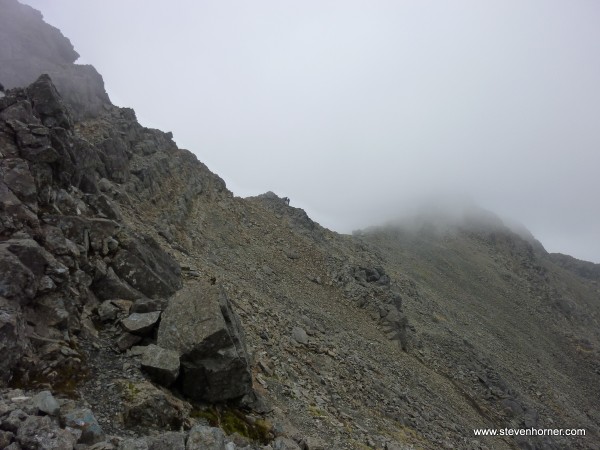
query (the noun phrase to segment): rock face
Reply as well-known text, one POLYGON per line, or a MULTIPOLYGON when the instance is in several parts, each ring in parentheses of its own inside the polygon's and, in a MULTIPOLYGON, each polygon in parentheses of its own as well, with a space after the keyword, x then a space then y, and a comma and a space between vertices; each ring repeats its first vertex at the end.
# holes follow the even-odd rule
POLYGON ((146 296, 152 298, 168 297, 181 287, 180 270, 179 265, 170 257, 165 258, 165 253, 153 239, 147 237, 139 239, 134 239, 122 243, 122 248, 116 252, 112 266, 117 275, 146 296))
POLYGON ((222 401, 239 398, 251 392, 251 377, 245 343, 238 318, 232 310, 228 298, 222 290, 207 283, 198 282, 188 284, 172 298, 162 317, 158 333, 158 346, 178 352, 180 356, 182 375, 182 390, 189 398, 211 401, 222 401))
POLYGON ((0 385, 5 384, 10 380, 12 370, 19 362, 22 356, 26 353, 28 345, 28 340, 25 333, 25 321, 19 304, 0 297, 0 352, 3 356, 0 360, 0 385))
MULTIPOLYGON (((181 286, 180 268, 173 258, 160 247, 154 239, 134 231, 124 223, 114 200, 99 192, 98 182, 110 169, 104 164, 106 147, 98 148, 76 136, 72 116, 49 77, 45 74, 25 89, 14 89, 0 101, 0 232, 0 349, 8 355, 0 364, 0 382, 6 383, 15 378, 29 379, 39 377, 50 383, 62 379, 65 383, 70 377, 68 371, 80 365, 82 360, 78 352, 66 349, 77 346, 75 337, 85 326, 92 334, 96 332, 87 320, 100 299, 112 299, 101 310, 103 320, 111 319, 110 305, 122 305, 123 299, 142 300, 152 297, 158 305, 181 286), (57 342, 60 346, 46 351, 61 354, 60 361, 44 360, 43 353, 48 345, 32 346, 29 339, 32 335, 46 343, 57 342), (26 334, 25 317, 30 329, 26 334)), ((160 311, 135 314, 123 320, 125 329, 139 335, 149 334, 159 319, 160 311)), ((129 157, 124 153, 119 165, 129 167, 129 157)))
POLYGON ((110 105, 110 101, 105 91, 102 77, 92 66, 74 64, 79 56, 68 39, 56 28, 44 22, 40 12, 15 0, 1 0, 0 5, 0 42, 4 43, 0 48, 0 79, 5 88, 23 87, 33 83, 41 74, 50 74, 58 89, 77 118, 92 117, 103 111, 105 105, 110 105))

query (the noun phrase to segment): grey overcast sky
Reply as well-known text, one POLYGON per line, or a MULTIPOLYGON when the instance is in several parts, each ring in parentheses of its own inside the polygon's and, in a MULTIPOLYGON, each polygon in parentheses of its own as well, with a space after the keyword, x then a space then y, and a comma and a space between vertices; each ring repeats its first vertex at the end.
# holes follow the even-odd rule
POLYGON ((600 2, 596 0, 364 0, 170 0, 21 0, 42 11, 46 21, 62 30, 82 56, 79 62, 93 64, 103 76, 113 103, 134 108, 143 125, 173 132, 178 146, 188 149, 224 179, 235 195, 246 196, 271 191, 291 198, 291 205, 304 208, 314 220, 343 233, 397 216, 414 197, 436 195, 468 196, 483 207, 524 224, 549 249, 600 263, 600 2))

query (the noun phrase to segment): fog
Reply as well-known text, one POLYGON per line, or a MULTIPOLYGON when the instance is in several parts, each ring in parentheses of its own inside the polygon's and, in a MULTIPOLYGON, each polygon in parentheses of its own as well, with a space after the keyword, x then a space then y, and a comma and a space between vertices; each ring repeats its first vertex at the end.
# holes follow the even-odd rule
POLYGON ((442 195, 463 196, 503 217, 522 222, 547 249, 600 263, 600 88, 600 3, 594 0, 399 1, 336 1, 214 0, 208 1, 26 0, 67 36, 82 56, 80 62, 93 64, 103 76, 113 103, 134 108, 142 124, 172 132, 179 146, 191 150, 227 183, 236 196, 255 195, 269 190, 291 198, 291 205, 304 208, 313 219, 341 233, 372 225, 400 214, 415 198, 442 195))

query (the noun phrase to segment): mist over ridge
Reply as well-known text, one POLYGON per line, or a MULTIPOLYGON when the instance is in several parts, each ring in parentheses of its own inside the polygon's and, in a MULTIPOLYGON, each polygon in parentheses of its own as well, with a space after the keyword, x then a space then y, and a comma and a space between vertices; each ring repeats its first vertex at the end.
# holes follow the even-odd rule
POLYGON ((132 4, 113 1, 99 3, 67 1, 59 4, 37 0, 28 0, 69 37, 79 52, 103 74, 111 99, 121 106, 133 106, 144 124, 174 132, 175 140, 224 178, 235 194, 243 197, 273 190, 309 212, 310 216, 327 227, 346 233, 393 217, 416 192, 467 192, 480 206, 523 223, 549 249, 600 263, 600 210, 589 198, 600 191, 597 120, 600 115, 600 95, 594 85, 600 77, 600 32, 595 25, 600 18, 596 4, 533 1, 517 3, 495 2, 485 5, 467 1, 435 6, 425 2, 381 2, 369 5, 357 2, 303 3, 292 8, 269 0, 248 5, 238 2, 204 2, 199 4, 147 2, 141 11, 132 4))

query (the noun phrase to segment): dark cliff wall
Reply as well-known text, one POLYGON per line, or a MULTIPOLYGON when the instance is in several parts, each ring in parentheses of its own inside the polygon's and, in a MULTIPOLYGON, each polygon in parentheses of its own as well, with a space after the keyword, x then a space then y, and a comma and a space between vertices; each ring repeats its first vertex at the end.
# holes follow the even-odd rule
POLYGON ((79 56, 68 39, 56 28, 44 22, 40 12, 15 0, 0 0, 0 81, 7 89, 26 86, 32 83, 43 73, 49 74, 61 95, 68 105, 76 119, 94 117, 103 110, 105 105, 110 105, 109 97, 105 91, 102 77, 92 66, 74 64, 79 56))

